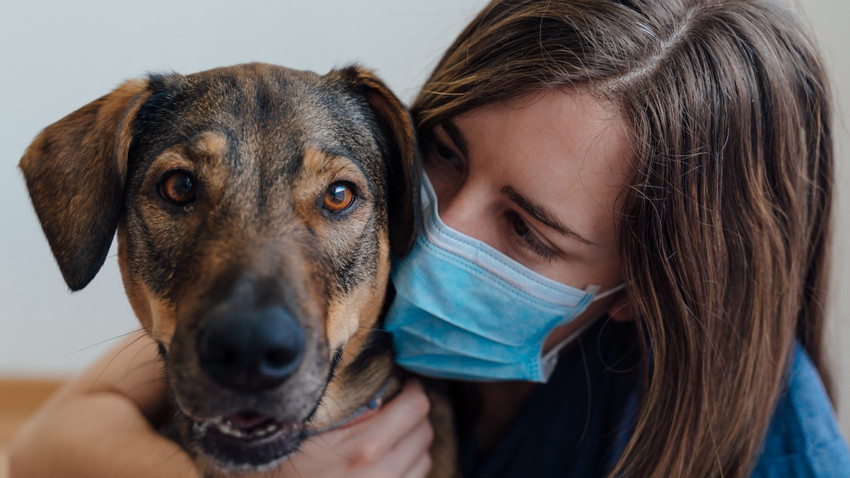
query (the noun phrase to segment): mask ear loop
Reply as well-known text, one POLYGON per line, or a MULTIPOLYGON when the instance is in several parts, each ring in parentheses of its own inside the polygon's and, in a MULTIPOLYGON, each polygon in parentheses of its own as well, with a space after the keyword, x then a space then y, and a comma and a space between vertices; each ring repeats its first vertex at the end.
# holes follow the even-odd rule
POLYGON ((592 293, 593 297, 590 302, 593 302, 602 299, 620 291, 625 289, 625 283, 620 284, 600 294, 598 292, 601 288, 598 286, 589 286, 585 291, 592 293))
MULTIPOLYGON (((568 344, 572 342, 594 323, 600 318, 598 317, 588 321, 578 329, 559 342, 549 351, 544 354, 541 358, 541 370, 544 381, 548 381, 557 364, 559 352, 568 344)), ((586 287, 586 292, 593 294, 591 302, 613 295, 613 294, 625 289, 625 283, 623 283, 599 294, 600 286, 593 285, 586 287)))
POLYGON ((544 381, 548 381, 558 362, 559 352, 568 344, 572 342, 594 323, 599 318, 588 321, 578 329, 558 343, 549 351, 542 356, 541 361, 541 370, 544 381))

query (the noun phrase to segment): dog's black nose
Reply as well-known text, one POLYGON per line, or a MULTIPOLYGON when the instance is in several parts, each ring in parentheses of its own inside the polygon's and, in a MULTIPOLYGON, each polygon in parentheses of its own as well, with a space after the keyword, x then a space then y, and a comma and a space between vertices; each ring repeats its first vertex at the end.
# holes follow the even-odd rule
POLYGON ((304 347, 304 335, 302 329, 291 315, 279 306, 258 310, 235 310, 224 308, 216 309, 206 318, 197 335, 197 349, 200 366, 207 375, 221 386, 239 391, 250 392, 272 388, 280 384, 290 376, 301 361, 304 347))

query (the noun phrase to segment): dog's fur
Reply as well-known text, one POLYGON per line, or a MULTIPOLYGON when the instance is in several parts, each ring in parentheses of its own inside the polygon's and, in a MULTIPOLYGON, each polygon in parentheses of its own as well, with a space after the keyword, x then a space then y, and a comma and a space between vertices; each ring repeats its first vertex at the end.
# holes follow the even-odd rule
MULTIPOLYGON (((177 411, 174 427, 176 438, 195 458, 201 473, 212 476, 273 468, 293 452, 312 430, 323 429, 349 416, 388 387, 387 397, 397 389, 389 336, 379 330, 392 253, 402 256, 413 246, 419 202, 419 176, 413 127, 402 104, 373 74, 356 66, 320 75, 261 64, 248 64, 185 76, 171 74, 130 81, 45 129, 27 150, 20 163, 38 217, 67 284, 73 290, 84 288, 99 270, 117 230, 120 268, 129 300, 142 325, 159 344, 177 411), (294 342, 289 371, 279 368, 270 376, 252 369, 246 374, 227 370, 230 351, 213 350, 225 339, 207 340, 213 321, 228 323, 224 336, 241 333, 234 322, 256 324, 246 340, 294 342), (213 429, 223 416, 248 430, 276 425, 271 435, 256 439, 236 439, 213 429), (332 185, 346 185, 355 199, 342 211, 329 210, 323 201, 332 185)), ((436 456, 433 476, 451 476, 452 457, 436 456)))

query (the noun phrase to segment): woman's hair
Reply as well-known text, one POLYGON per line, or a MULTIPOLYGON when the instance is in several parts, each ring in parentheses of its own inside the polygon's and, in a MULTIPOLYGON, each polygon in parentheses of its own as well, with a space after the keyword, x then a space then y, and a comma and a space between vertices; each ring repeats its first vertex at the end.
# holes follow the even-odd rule
POLYGON ((411 109, 420 132, 425 135, 447 120, 483 105, 551 89, 590 94, 612 105, 629 128, 635 174, 623 193, 619 238, 624 277, 637 317, 638 335, 646 357, 641 403, 633 432, 612 476, 744 476, 750 473, 783 385, 796 336, 825 379, 822 345, 832 194, 832 153, 830 95, 819 55, 799 19, 792 12, 767 0, 495 0, 472 21, 446 53, 411 109))

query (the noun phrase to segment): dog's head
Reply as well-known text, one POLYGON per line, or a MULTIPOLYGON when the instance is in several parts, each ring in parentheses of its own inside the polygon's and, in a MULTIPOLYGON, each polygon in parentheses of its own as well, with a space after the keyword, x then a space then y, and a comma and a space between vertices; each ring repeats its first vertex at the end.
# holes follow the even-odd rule
POLYGON ((413 245, 419 192, 414 133, 406 111, 396 97, 368 71, 353 67, 321 75, 252 63, 189 75, 167 75, 129 82, 45 129, 27 150, 20 164, 36 211, 65 280, 73 291, 84 287, 100 269, 117 229, 120 265, 128 297, 143 326, 160 345, 176 403, 186 418, 185 437, 202 462, 218 468, 257 470, 274 466, 300 444, 308 421, 329 423, 348 410, 343 404, 365 398, 345 396, 343 380, 333 376, 336 363, 354 361, 369 340, 383 305, 392 252, 401 256, 413 245))

